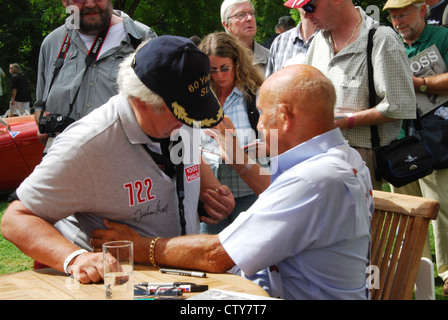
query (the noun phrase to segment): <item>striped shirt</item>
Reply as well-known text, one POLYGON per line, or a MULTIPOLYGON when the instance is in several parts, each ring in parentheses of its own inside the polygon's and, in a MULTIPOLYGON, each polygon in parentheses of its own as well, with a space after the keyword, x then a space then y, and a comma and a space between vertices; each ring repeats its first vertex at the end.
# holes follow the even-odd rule
POLYGON ((301 21, 298 26, 285 32, 278 35, 271 45, 269 59, 268 64, 266 70, 266 78, 273 73, 281 69, 284 65, 286 61, 300 54, 305 55, 308 48, 317 31, 306 41, 304 41, 300 31, 301 21))

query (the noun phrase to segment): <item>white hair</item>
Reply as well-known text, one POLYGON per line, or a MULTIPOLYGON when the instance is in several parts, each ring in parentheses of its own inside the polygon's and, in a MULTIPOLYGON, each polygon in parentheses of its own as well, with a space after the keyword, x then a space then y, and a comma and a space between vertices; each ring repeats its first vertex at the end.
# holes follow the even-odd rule
POLYGON ((227 21, 234 6, 238 4, 249 3, 250 3, 253 9, 254 9, 254 6, 250 0, 224 0, 221 6, 221 12, 220 10, 221 17, 221 21, 227 21))
POLYGON ((134 97, 139 99, 144 102, 149 104, 153 107, 155 111, 160 111, 164 109, 165 103, 162 97, 157 94, 145 86, 138 77, 134 71, 131 65, 133 61, 135 56, 135 52, 124 59, 120 66, 117 79, 117 82, 120 94, 121 94, 128 98, 134 97))

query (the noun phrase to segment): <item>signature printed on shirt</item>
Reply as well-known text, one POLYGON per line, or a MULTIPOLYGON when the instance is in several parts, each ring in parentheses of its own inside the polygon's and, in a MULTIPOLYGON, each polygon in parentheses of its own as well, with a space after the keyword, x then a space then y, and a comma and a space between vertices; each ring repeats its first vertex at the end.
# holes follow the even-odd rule
POLYGON ((148 216, 152 215, 156 215, 160 213, 164 213, 168 212, 168 210, 169 204, 167 203, 163 205, 162 205, 160 199, 157 203, 155 211, 151 211, 149 206, 144 210, 138 209, 134 214, 134 221, 138 223, 145 217, 148 216))

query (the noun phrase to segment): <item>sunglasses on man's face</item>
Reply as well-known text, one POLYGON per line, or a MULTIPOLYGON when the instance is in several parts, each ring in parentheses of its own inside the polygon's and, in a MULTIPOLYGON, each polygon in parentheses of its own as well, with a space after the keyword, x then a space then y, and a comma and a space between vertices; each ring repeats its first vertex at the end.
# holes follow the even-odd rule
POLYGON ((303 6, 302 7, 303 10, 307 13, 314 13, 316 10, 316 6, 313 4, 318 0, 313 0, 311 1, 307 4, 303 6))

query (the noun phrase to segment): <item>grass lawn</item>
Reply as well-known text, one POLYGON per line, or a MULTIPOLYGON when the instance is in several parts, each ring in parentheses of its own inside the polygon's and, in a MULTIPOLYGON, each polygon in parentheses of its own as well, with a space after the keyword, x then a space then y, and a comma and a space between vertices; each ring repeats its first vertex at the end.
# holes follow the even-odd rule
MULTIPOLYGON (((17 249, 13 244, 6 240, 0 234, 0 274, 8 273, 26 270, 32 269, 33 263, 32 259, 27 256, 17 249)), ((7 206, 6 197, 4 196, 0 196, 0 219, 3 215, 3 213, 7 206)))
MULTIPOLYGON (((0 274, 16 272, 21 271, 28 270, 32 269, 33 265, 33 260, 25 255, 12 244, 6 240, 0 235, 0 274)), ((435 286, 436 300, 448 300, 448 297, 443 297, 443 283, 441 279, 437 276, 437 272, 435 269, 435 286)), ((0 220, 7 206, 6 197, 1 195, 0 196, 0 220)), ((434 256, 434 244, 432 234, 432 226, 429 230, 430 235, 431 249, 433 257, 433 261, 435 261, 434 256)))

